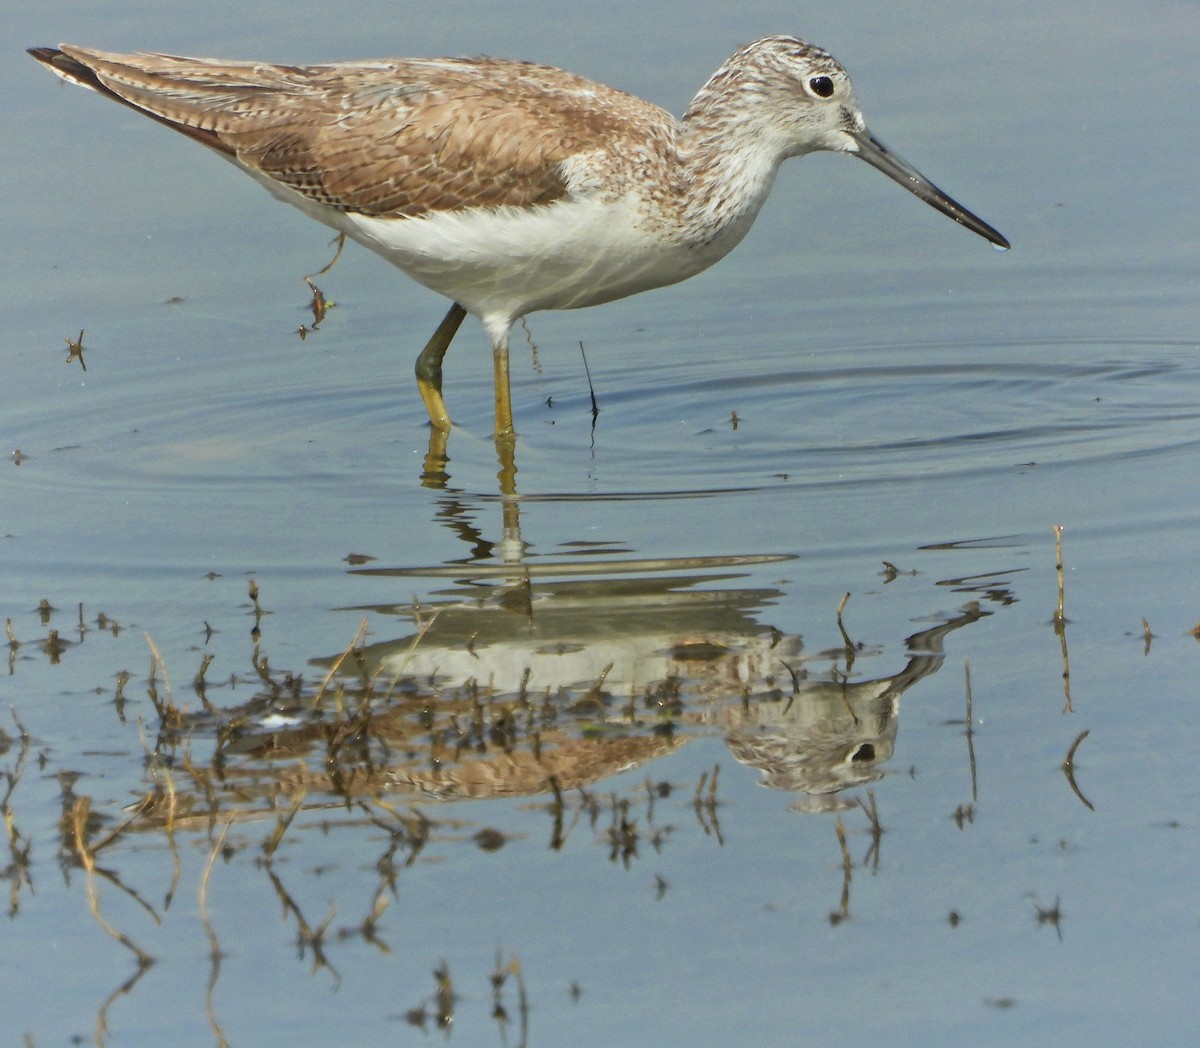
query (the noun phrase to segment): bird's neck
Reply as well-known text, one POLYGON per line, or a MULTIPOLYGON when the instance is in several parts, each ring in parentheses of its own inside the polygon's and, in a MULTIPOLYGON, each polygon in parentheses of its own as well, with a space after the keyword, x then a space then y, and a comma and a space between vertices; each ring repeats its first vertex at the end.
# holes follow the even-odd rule
POLYGON ((733 234, 735 244, 749 228, 769 194, 777 172, 788 152, 772 133, 747 119, 747 111, 724 93, 710 91, 711 83, 699 93, 680 123, 676 141, 678 201, 688 224, 702 240, 733 234))

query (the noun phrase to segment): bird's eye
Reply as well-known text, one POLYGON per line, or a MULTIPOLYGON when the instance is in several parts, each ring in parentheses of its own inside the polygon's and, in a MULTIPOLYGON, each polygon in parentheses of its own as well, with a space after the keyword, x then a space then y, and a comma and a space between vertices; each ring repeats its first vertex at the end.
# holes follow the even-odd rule
POLYGON ((829 98, 834 94, 835 86, 831 77, 822 75, 811 77, 807 83, 813 94, 821 98, 829 98))

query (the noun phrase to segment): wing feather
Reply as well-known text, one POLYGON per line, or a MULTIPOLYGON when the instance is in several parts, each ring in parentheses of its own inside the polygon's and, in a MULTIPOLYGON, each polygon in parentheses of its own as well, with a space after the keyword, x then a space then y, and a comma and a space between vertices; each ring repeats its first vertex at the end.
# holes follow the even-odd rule
POLYGON ((63 44, 60 49, 33 49, 33 55, 64 78, 92 88, 186 134, 324 205, 374 216, 416 216, 427 212, 472 207, 529 206, 552 203, 570 192, 563 162, 602 147, 617 150, 663 126, 663 111, 635 97, 551 67, 492 59, 404 59, 307 67, 198 59, 151 53, 122 55, 63 44))

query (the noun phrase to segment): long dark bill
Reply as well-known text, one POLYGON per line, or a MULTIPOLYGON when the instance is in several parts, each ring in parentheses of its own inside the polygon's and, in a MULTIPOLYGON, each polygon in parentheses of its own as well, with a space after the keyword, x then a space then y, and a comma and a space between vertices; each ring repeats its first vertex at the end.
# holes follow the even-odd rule
POLYGON ((866 131, 852 135, 859 146, 856 155, 897 182, 925 202, 1000 248, 1006 250, 1010 247, 1009 241, 995 229, 964 208, 938 188, 907 162, 891 151, 878 138, 866 131))

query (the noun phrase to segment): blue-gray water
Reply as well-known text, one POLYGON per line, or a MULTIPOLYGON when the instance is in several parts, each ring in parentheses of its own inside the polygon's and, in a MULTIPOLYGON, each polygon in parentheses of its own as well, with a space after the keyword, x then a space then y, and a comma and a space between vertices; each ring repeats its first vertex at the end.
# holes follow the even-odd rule
POLYGON ((1200 219, 1194 206, 1198 14, 1191 4, 1110 3, 1100 17, 1076 4, 740 4, 723 14, 673 2, 574 10, 538 3, 423 5, 140 4, 13 6, 3 69, 0 445, 0 610, 17 642, 0 683, 1 859, 9 890, 0 946, 0 1024, 5 1044, 342 1045, 523 1043, 515 974, 498 991, 510 1023, 492 1017, 496 959, 520 961, 530 1045, 1181 1044, 1194 1037, 1197 910, 1197 444, 1200 439, 1200 219), (358 248, 317 281, 336 307, 306 340, 306 275, 326 264, 328 234, 192 143, 51 77, 19 49, 58 41, 287 61, 484 51, 562 64, 680 109, 737 42, 792 31, 824 44, 848 66, 874 132, 1014 242, 1003 256, 851 158, 816 155, 786 166, 758 226, 730 259, 688 283, 590 311, 535 315, 513 341, 518 517, 499 498, 487 341, 470 321, 447 359, 446 396, 456 420, 443 489, 420 483, 428 436, 410 365, 445 304, 358 248), (305 705, 365 619, 364 662, 395 688, 369 738, 392 784, 329 782, 335 683, 313 716, 305 705), (500 798, 446 800, 455 767, 483 775, 506 760, 573 768, 585 791, 522 793, 515 770, 500 798), (174 833, 125 809, 157 785, 177 791, 174 833), (89 812, 94 863, 95 913, 70 821, 89 812), (1055 524, 1063 526, 1066 631, 1056 630, 1055 524), (438 1031, 435 967, 453 980, 453 1025, 438 1031), (301 806, 269 861, 263 846, 294 802, 301 806), (581 340, 601 409, 593 435, 581 340), (188 711, 167 733, 154 702, 188 711), (471 744, 449 761, 443 745, 457 730, 471 744), (155 959, 146 969, 103 922, 155 959), (66 349, 83 328, 85 373, 66 349))

